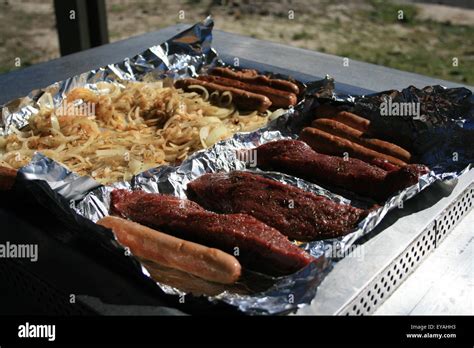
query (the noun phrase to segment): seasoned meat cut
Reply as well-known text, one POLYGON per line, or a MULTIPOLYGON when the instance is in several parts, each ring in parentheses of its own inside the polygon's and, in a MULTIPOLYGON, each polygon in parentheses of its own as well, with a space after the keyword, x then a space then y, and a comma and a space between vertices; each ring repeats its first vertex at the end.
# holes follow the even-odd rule
POLYGON ((418 182, 419 176, 430 171, 426 166, 414 164, 404 166, 399 169, 388 172, 378 167, 369 164, 361 160, 352 158, 347 159, 340 157, 321 154, 315 151, 304 142, 296 140, 280 140, 261 145, 257 149, 257 167, 267 170, 274 170, 304 178, 317 183, 339 187, 379 201, 383 201, 396 192, 418 182))
POLYGON ((290 185, 286 185, 274 180, 253 173, 236 171, 229 173, 205 174, 187 185, 188 197, 197 202, 207 209, 222 213, 243 213, 251 215, 278 230, 289 238, 304 241, 308 241, 341 236, 350 232, 361 218, 366 215, 366 211, 351 206, 336 203, 323 196, 319 196, 290 185))
POLYGON ((111 195, 111 213, 130 219, 134 221, 176 236, 180 238, 220 249, 233 255, 245 266, 251 269, 273 275, 281 275, 293 273, 311 262, 313 258, 308 254, 289 241, 286 237, 276 230, 251 216, 244 214, 218 214, 206 210, 194 202, 167 195, 155 194, 138 191, 114 190, 111 195))

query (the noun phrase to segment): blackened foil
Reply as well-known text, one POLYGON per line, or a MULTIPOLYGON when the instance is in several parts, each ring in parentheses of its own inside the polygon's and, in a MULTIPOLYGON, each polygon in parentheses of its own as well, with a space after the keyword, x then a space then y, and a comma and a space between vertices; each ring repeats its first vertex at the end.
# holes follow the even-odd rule
POLYGON ((308 85, 305 112, 310 113, 320 104, 329 103, 337 105, 348 111, 364 117, 370 120, 372 132, 386 140, 399 144, 410 151, 414 157, 413 162, 427 165, 436 179, 448 180, 456 178, 471 166, 474 161, 474 98, 471 91, 465 87, 453 88, 446 88, 442 86, 427 86, 422 89, 411 86, 400 91, 392 90, 366 95, 357 96, 345 95, 335 92, 333 86, 328 83, 324 84, 324 96, 321 95, 321 83, 308 85), (381 116, 380 107, 389 97, 392 103, 420 103, 420 115, 410 116, 381 116))

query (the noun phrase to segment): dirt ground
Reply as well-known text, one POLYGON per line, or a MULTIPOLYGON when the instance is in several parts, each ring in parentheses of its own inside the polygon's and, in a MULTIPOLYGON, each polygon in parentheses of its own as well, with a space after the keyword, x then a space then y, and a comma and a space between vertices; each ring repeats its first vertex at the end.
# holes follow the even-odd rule
MULTIPOLYGON (((467 84, 474 85, 474 10, 427 4, 413 4, 406 0, 401 3, 382 0, 311 0, 261 1, 207 0, 156 1, 148 0, 106 0, 107 6, 109 35, 112 42, 178 23, 193 23, 203 19, 208 14, 214 15, 216 28, 253 37, 338 55, 467 84), (457 58, 458 66, 453 66, 453 58, 457 58)), ((0 73, 9 71, 58 57, 59 51, 52 0, 1 0, 0 5, 0 73)))

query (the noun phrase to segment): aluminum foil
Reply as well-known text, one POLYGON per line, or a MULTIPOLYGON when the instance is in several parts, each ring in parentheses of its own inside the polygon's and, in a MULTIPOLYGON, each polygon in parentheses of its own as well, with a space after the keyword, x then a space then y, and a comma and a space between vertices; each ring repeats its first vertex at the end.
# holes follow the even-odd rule
MULTIPOLYGON (((266 177, 322 195, 341 204, 367 205, 371 203, 350 194, 339 195, 312 183, 284 174, 272 172, 261 172, 239 156, 243 152, 270 141, 288 138, 296 138, 299 131, 311 118, 312 110, 321 102, 342 104, 376 122, 381 98, 388 93, 393 96, 410 100, 416 97, 423 101, 434 99, 434 106, 429 106, 420 120, 402 120, 409 126, 399 127, 401 119, 389 118, 381 129, 397 129, 396 136, 413 140, 422 163, 428 164, 433 170, 428 174, 421 177, 418 183, 389 198, 383 206, 373 211, 350 233, 343 237, 300 245, 316 257, 318 261, 287 277, 273 278, 252 275, 269 283, 269 287, 250 293, 234 292, 232 288, 224 289, 220 293, 206 296, 210 302, 224 302, 248 314, 269 314, 286 313, 310 302, 316 293, 317 287, 330 267, 327 261, 334 260, 335 251, 344 253, 361 237, 373 230, 388 212, 438 180, 454 180, 474 163, 473 148, 465 145, 472 143, 472 124, 473 106, 472 97, 463 89, 444 89, 440 87, 430 87, 421 91, 410 88, 401 92, 391 91, 368 96, 348 96, 335 93, 333 79, 327 78, 310 84, 305 99, 269 125, 255 132, 235 134, 231 139, 220 142, 211 148, 197 152, 184 161, 180 166, 162 166, 137 175, 130 183, 124 182, 108 186, 101 186, 90 178, 78 176, 50 159, 38 154, 33 158, 32 162, 20 171, 30 179, 46 180, 54 190, 70 200, 70 207, 83 216, 94 221, 108 214, 110 202, 110 192, 115 188, 141 189, 146 191, 172 194, 185 199, 187 183, 205 173, 238 170, 249 170, 258 172, 266 177), (447 156, 456 151, 462 155, 460 160, 453 164, 447 156), (431 143, 436 140, 436 148, 426 145, 431 143), (453 115, 454 108, 460 112, 453 115)), ((88 85, 92 87, 99 81, 113 81, 141 79, 148 75, 152 78, 173 77, 184 77, 203 71, 216 64, 220 64, 217 53, 211 47, 212 20, 209 18, 163 44, 152 47, 141 54, 118 63, 79 75, 32 93, 25 99, 8 103, 3 109, 0 132, 8 133, 11 126, 20 128, 28 123, 28 117, 38 111, 38 103, 45 102, 41 98, 44 92, 51 92, 54 104, 58 104, 67 92, 77 86, 88 85)), ((183 290, 158 282, 158 286, 168 294, 181 295, 183 290)), ((141 271, 150 277, 150 270, 142 262, 141 271)), ((110 239, 111 246, 121 248, 115 240, 110 239)))

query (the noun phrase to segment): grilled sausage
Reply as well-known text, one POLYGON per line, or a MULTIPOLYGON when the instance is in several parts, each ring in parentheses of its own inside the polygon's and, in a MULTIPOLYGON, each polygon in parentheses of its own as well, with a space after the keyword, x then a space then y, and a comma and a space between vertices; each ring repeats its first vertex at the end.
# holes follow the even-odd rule
POLYGON ((272 107, 277 108, 287 108, 291 106, 296 105, 297 101, 297 97, 295 94, 275 89, 267 86, 257 85, 246 83, 240 81, 218 76, 209 76, 199 76, 198 78, 199 80, 214 83, 221 85, 226 86, 237 88, 268 97, 272 103, 272 107))
POLYGON ((314 115, 316 119, 323 118, 332 119, 351 127, 364 133, 367 133, 369 130, 370 124, 369 120, 354 114, 346 111, 342 111, 336 107, 327 104, 323 104, 318 107, 315 111, 314 115))
POLYGON ((223 67, 217 67, 211 70, 211 75, 216 75, 223 76, 231 78, 240 79, 253 78, 259 76, 259 74, 257 70, 253 69, 249 69, 233 70, 229 68, 223 67))
POLYGON ((362 131, 360 131, 335 120, 322 118, 323 119, 317 119, 312 122, 313 127, 334 135, 344 138, 360 145, 381 153, 389 155, 399 159, 405 162, 409 162, 411 158, 411 154, 404 149, 392 143, 377 139, 365 137, 362 131))
POLYGON ((229 68, 218 67, 211 70, 210 75, 220 76, 252 84, 259 85, 268 86, 280 90, 292 93, 299 96, 300 90, 298 85, 289 81, 281 79, 272 79, 267 76, 263 75, 259 75, 255 70, 247 70, 235 71, 229 68))
POLYGON ((97 223, 108 228, 112 229, 118 240, 123 245, 129 247, 132 253, 137 256, 149 260, 153 261, 164 266, 181 270, 207 280, 219 283, 230 284, 235 283, 240 276, 241 272, 241 266, 237 259, 223 251, 180 239, 157 231, 134 222, 117 217, 108 216, 99 220, 97 223))
POLYGON ((176 88, 181 88, 186 90, 190 90, 189 86, 195 85, 199 85, 204 87, 210 92, 217 91, 221 93, 227 91, 231 92, 233 97, 233 101, 237 107, 247 110, 257 110, 260 112, 265 112, 272 104, 270 100, 265 96, 250 92, 240 89, 234 87, 224 86, 218 84, 200 80, 191 78, 186 79, 178 80, 174 83, 176 88))
POLYGON ((376 158, 385 160, 398 166, 405 166, 406 163, 397 158, 370 149, 345 139, 320 130, 312 127, 305 127, 300 134, 300 140, 305 142, 316 151, 325 154, 341 156, 344 152, 348 153, 351 157, 360 159, 371 164, 376 158))

